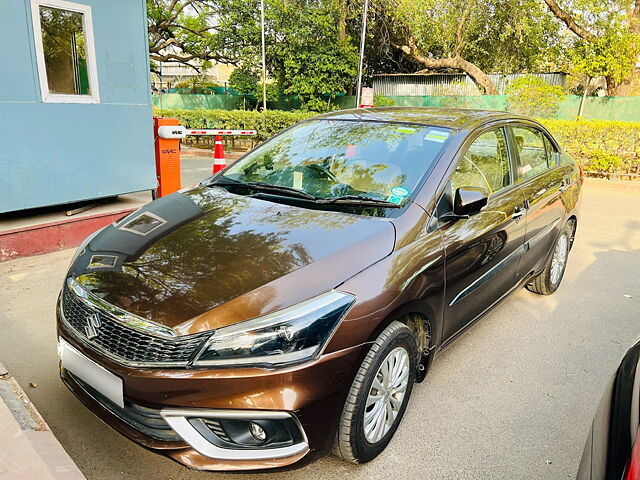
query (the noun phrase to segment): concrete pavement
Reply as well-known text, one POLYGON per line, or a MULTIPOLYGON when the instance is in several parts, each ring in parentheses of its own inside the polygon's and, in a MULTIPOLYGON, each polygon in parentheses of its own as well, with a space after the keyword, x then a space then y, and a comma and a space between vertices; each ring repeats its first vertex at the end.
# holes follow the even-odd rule
MULTIPOLYGON (((605 384, 626 350, 640 335, 640 188, 620 188, 616 183, 588 182, 576 242, 562 286, 553 296, 543 297, 521 290, 493 310, 438 357, 426 381, 416 387, 403 422, 387 450, 371 463, 359 466, 349 465, 331 457, 321 458, 301 468, 283 472, 234 475, 234 479, 307 479, 348 477, 355 479, 574 479, 590 422, 605 384)), ((54 314, 54 304, 73 251, 63 251, 43 256, 20 259, 0 264, 0 358, 23 386, 35 381, 39 387, 28 393, 56 436, 88 479, 172 479, 225 478, 225 474, 194 472, 133 444, 99 421, 68 392, 58 379, 54 314)))
POLYGON ((26 394, 11 376, 6 368, 0 362, 0 480, 81 480, 85 478, 55 438, 42 418, 36 410, 26 394))

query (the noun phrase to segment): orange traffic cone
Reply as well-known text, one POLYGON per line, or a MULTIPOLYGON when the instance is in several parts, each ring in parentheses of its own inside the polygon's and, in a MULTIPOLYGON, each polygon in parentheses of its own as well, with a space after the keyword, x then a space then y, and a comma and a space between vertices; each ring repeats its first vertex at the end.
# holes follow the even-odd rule
POLYGON ((225 168, 226 164, 224 152, 224 145, 223 147, 221 136, 216 135, 215 140, 215 145, 213 167, 213 174, 217 173, 225 168))

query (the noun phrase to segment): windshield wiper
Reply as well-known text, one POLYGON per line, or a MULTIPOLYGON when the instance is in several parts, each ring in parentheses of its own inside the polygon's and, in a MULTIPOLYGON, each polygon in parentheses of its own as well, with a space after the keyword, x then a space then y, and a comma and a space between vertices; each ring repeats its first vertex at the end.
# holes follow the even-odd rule
POLYGON ((226 186, 243 187, 262 192, 271 192, 313 201, 319 204, 328 204, 377 207, 390 208, 399 208, 401 206, 392 202, 366 197, 355 195, 346 195, 342 196, 325 198, 317 197, 301 190, 286 186, 271 184, 263 182, 243 182, 227 178, 208 183, 208 186, 226 186))
POLYGON ((390 208, 399 208, 402 206, 389 201, 388 201, 354 195, 343 195, 345 196, 331 197, 317 200, 317 203, 339 204, 346 205, 357 205, 390 208))
POLYGON ((318 197, 303 191, 290 187, 266 183, 264 182, 245 182, 229 179, 224 179, 209 183, 209 186, 232 186, 243 187, 258 191, 271 192, 282 194, 286 194, 288 196, 296 197, 315 201, 318 197))

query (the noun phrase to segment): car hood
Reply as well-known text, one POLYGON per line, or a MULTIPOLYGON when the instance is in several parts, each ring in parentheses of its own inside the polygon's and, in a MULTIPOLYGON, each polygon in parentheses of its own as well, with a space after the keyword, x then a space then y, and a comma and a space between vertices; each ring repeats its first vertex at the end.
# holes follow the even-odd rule
POLYGON ((71 266, 70 273, 85 290, 122 309, 174 329, 179 334, 191 334, 248 319, 292 304, 331 289, 392 252, 395 238, 393 225, 386 219, 353 215, 340 212, 313 210, 232 194, 223 189, 201 187, 163 197, 103 229, 85 246, 71 266))

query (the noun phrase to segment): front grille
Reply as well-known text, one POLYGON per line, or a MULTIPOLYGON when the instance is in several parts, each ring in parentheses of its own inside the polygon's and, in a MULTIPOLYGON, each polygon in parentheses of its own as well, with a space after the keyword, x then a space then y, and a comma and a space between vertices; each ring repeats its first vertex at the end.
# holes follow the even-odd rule
POLYGON ((90 307, 81 300, 69 289, 65 288, 62 300, 62 316, 66 324, 72 328, 74 334, 82 340, 105 354, 114 360, 126 364, 138 364, 146 366, 162 365, 185 366, 194 352, 207 334, 199 334, 181 337, 169 338, 163 338, 130 328, 116 320, 102 310, 90 307), (89 317, 96 313, 100 318, 99 327, 94 329, 98 336, 87 337, 86 328, 91 321, 89 317))

